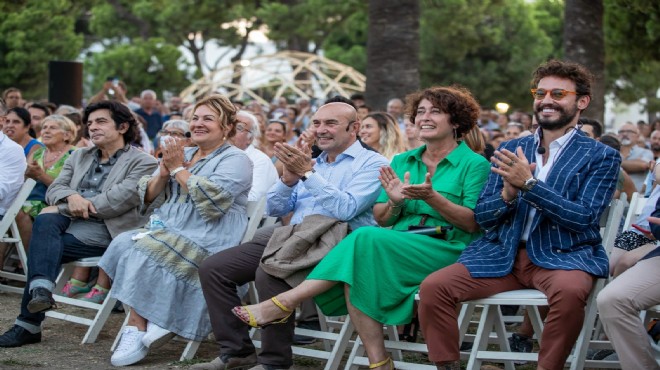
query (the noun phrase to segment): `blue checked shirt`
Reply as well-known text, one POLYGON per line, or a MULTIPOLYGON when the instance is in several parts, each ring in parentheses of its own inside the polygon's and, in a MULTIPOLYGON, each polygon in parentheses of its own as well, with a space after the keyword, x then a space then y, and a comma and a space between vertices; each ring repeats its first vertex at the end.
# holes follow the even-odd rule
POLYGON ((362 226, 375 225, 372 212, 372 208, 380 193, 381 187, 378 177, 380 168, 389 165, 388 159, 376 152, 365 149, 357 140, 331 163, 327 163, 327 154, 323 153, 317 158, 314 167, 316 172, 308 177, 306 181, 300 181, 292 187, 288 187, 280 179, 268 190, 267 212, 270 216, 279 217, 294 211, 290 224, 299 224, 306 215, 319 214, 335 218, 339 220, 348 222, 353 230, 362 226))

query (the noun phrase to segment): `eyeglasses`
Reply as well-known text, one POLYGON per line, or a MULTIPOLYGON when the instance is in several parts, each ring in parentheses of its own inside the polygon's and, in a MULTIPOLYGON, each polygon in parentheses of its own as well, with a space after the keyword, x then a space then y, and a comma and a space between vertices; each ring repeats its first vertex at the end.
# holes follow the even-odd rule
POLYGON ((237 125, 236 127, 236 131, 241 133, 244 132, 249 131, 245 126, 237 125))
POLYGON ((633 130, 620 130, 619 129, 618 134, 637 134, 639 133, 633 130))
POLYGON ((185 134, 177 131, 172 131, 162 130, 158 132, 162 135, 160 136, 171 136, 180 138, 184 138, 186 137, 185 134))
POLYGON ((545 98, 549 92, 552 100, 558 101, 570 94, 578 94, 574 91, 570 91, 562 89, 556 89, 548 90, 540 88, 536 89, 531 89, 531 93, 534 99, 541 100, 545 98))

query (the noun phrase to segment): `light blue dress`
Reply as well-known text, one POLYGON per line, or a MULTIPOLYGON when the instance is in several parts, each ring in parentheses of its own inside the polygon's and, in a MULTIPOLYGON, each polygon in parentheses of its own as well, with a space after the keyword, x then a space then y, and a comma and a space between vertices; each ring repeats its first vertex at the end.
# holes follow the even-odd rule
MULTIPOLYGON (((189 169, 192 174, 187 182, 188 193, 174 179, 170 181, 164 192, 165 203, 155 212, 165 224, 165 229, 152 231, 147 235, 137 240, 132 240, 135 235, 148 230, 140 229, 122 233, 114 239, 98 265, 109 275, 113 282, 111 295, 133 308, 139 315, 156 324, 185 338, 200 341, 211 332, 210 322, 198 275, 198 268, 203 260, 213 254, 239 244, 247 226, 247 197, 252 183, 252 163, 243 151, 226 143, 189 169)), ((147 182, 153 176, 146 176, 139 181, 138 189, 143 203, 147 182)), ((191 159, 197 148, 187 148, 185 153, 186 161, 191 159)))

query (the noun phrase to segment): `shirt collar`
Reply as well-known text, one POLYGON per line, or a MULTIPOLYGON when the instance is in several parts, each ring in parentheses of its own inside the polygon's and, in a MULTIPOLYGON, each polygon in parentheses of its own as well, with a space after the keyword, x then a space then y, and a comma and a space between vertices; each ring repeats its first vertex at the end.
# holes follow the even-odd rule
MULTIPOLYGON (((358 157, 361 151, 365 150, 357 139, 356 141, 343 152, 336 157, 335 162, 342 160, 346 156, 354 158, 358 157)), ((328 154, 324 151, 316 158, 317 163, 321 163, 326 162, 327 164, 327 158, 328 154)))
MULTIPOLYGON (((131 146, 130 144, 126 144, 124 147, 116 151, 109 159, 108 164, 112 165, 116 164, 115 163, 122 154, 130 150, 131 146)), ((95 159, 99 164, 101 161, 101 150, 97 147, 95 147, 95 159)))
MULTIPOLYGON (((471 150, 464 141, 459 141, 458 146, 447 155, 444 159, 445 159, 455 167, 465 155, 471 150)), ((423 145, 413 150, 412 149, 410 157, 409 156, 408 160, 414 159, 421 162, 423 153, 426 149, 426 144, 423 145)))
MULTIPOLYGON (((567 142, 578 130, 577 126, 572 130, 571 130, 567 133, 550 143, 550 148, 563 147, 567 142)), ((539 132, 540 128, 536 130, 534 134, 534 138, 536 143, 540 143, 541 139, 539 132)))

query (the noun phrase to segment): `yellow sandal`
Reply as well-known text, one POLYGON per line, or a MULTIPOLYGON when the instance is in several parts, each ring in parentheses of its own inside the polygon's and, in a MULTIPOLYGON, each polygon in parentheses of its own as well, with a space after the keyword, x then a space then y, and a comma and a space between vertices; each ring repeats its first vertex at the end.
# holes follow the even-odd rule
POLYGON ((232 313, 248 325, 255 328, 262 328, 274 324, 282 324, 286 323, 294 311, 283 305, 276 297, 272 297, 271 300, 275 305, 283 311, 289 313, 281 319, 260 325, 259 326, 254 315, 248 308, 247 306, 241 306, 245 311, 248 315, 248 321, 245 321, 243 317, 239 313, 237 309, 238 307, 232 309, 232 313))
POLYGON ((384 360, 380 362, 373 364, 369 364, 369 369, 374 369, 380 367, 389 363, 390 366, 389 367, 390 370, 395 370, 393 361, 391 357, 389 357, 384 360))

